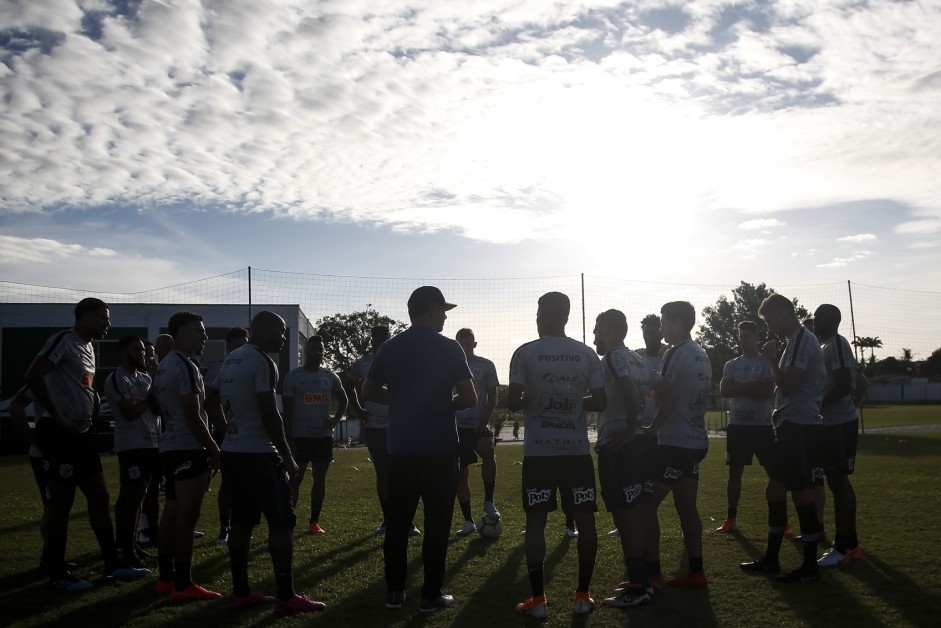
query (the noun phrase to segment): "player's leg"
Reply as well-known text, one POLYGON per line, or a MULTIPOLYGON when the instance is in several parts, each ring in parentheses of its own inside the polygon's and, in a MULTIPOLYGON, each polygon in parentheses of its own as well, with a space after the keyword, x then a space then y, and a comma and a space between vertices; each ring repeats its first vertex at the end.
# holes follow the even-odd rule
MULTIPOLYGON (((187 591, 201 589, 192 580, 193 534, 201 513, 201 508, 209 476, 204 452, 190 452, 193 465, 189 468, 193 470, 182 477, 178 474, 175 483, 177 510, 174 534, 175 538, 175 593, 179 595, 187 591)), ((193 596, 197 599, 207 599, 200 594, 193 596)))
POLYGON ((385 575, 388 596, 386 604, 388 608, 400 608, 403 598, 407 573, 407 547, 410 524, 415 515, 420 495, 420 483, 425 472, 421 458, 413 456, 388 456, 388 494, 386 510, 386 528, 383 546, 385 575))
POLYGON ((103 473, 99 472, 81 480, 78 485, 86 499, 90 524, 99 546, 105 567, 105 574, 109 575, 123 567, 115 543, 114 529, 111 518, 109 495, 106 486, 103 473))
POLYGON ((475 450, 477 435, 476 429, 466 428, 458 428, 459 442, 459 461, 460 467, 457 478, 457 499, 464 521, 461 528, 455 533, 459 536, 466 536, 476 531, 471 504, 471 493, 469 482, 470 466, 476 463, 478 459, 475 450))
POLYGON ((376 491, 382 514, 382 522, 376 531, 377 535, 385 532, 387 516, 388 486, 388 460, 386 430, 379 428, 364 428, 367 446, 374 469, 376 491))
POLYGON ((488 429, 484 435, 479 437, 476 444, 476 452, 479 456, 481 460, 481 475, 484 488, 484 502, 483 506, 485 514, 492 517, 499 517, 499 512, 495 506, 494 501, 494 495, 497 470, 496 466, 494 440, 492 433, 488 429))
POLYGON ((684 473, 683 477, 678 480, 673 487, 673 500, 680 522, 683 533, 683 539, 689 563, 689 573, 668 582, 676 586, 692 586, 698 588, 706 587, 706 581, 703 572, 702 524, 697 502, 698 492, 698 473, 684 473))
POLYGON ((158 559, 159 572, 156 592, 172 592, 174 588, 175 576, 176 530, 177 510, 176 484, 173 474, 177 458, 176 452, 165 452, 160 454, 161 463, 164 477, 165 500, 158 527, 157 537, 158 559))
MULTIPOLYGON (((251 465, 252 459, 251 454, 241 454, 225 451, 220 454, 220 463, 222 478, 232 489, 232 496, 229 534, 227 543, 233 587, 232 604, 235 608, 254 605, 249 579, 249 567, 252 532, 260 520, 261 510, 255 503, 250 484, 258 470, 251 465)), ((290 488, 288 494, 290 499, 290 488)))
POLYGON ((143 567, 142 563, 134 551, 137 526, 142 503, 148 487, 152 470, 143 468, 138 455, 133 451, 124 451, 117 454, 119 462, 119 493, 114 505, 115 515, 116 542, 124 562, 130 566, 143 567))
POLYGON ((309 525, 309 531, 315 534, 323 534, 323 529, 319 524, 326 493, 326 477, 332 461, 332 439, 317 439, 325 441, 318 446, 317 456, 312 462, 312 483, 310 495, 311 505, 309 525))
POLYGON ((421 495, 424 512, 424 535, 422 543, 422 556, 424 571, 424 577, 421 595, 421 609, 430 610, 449 603, 441 601, 450 526, 453 517, 458 461, 454 456, 434 457, 428 461, 422 482, 421 495))
POLYGON ((524 548, 531 591, 531 597, 516 606, 518 611, 539 617, 545 617, 546 610, 544 561, 546 552, 545 531, 548 513, 557 508, 556 488, 551 471, 554 458, 546 457, 524 457, 522 473, 522 497, 526 523, 526 534, 524 542, 524 548))
POLYGON ((49 503, 45 510, 46 530, 47 539, 46 550, 50 582, 55 583, 59 581, 78 580, 70 575, 66 567, 65 554, 67 543, 69 517, 74 500, 76 487, 75 483, 69 478, 58 477, 59 473, 59 466, 53 458, 51 473, 49 477, 49 503))
POLYGON ((146 518, 146 527, 140 527, 138 531, 146 534, 148 544, 157 547, 160 508, 159 505, 163 473, 158 451, 154 450, 152 457, 153 470, 141 508, 142 516, 137 523, 139 523, 146 518))
POLYGON ((590 455, 568 457, 567 463, 568 468, 563 471, 562 464, 557 466, 558 471, 562 471, 567 481, 557 476, 563 504, 568 502, 568 506, 574 517, 579 533, 577 543, 578 565, 578 579, 575 592, 576 604, 576 613, 582 614, 590 612, 594 606, 594 602, 590 597, 590 589, 597 553, 597 534, 595 521, 596 503, 596 492, 594 464, 590 455))
POLYGON ((817 561, 817 541, 819 528, 814 497, 814 482, 823 470, 818 465, 819 454, 818 450, 822 435, 822 426, 812 425, 797 425, 793 431, 793 436, 790 440, 790 457, 793 466, 790 480, 788 484, 791 489, 800 525, 803 560, 801 566, 786 574, 782 574, 778 579, 784 582, 806 582, 818 579, 817 561))

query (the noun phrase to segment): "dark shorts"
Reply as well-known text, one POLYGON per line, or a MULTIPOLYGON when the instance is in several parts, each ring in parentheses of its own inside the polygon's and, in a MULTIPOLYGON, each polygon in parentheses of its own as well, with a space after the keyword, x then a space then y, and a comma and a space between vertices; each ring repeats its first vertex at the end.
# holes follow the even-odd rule
POLYGON ((48 471, 49 465, 48 461, 41 457, 29 456, 30 465, 39 491, 42 502, 46 506, 49 502, 50 496, 48 482, 48 471))
POLYGON ((79 434, 65 430, 53 424, 52 419, 40 421, 40 427, 37 433, 42 451, 48 464, 46 472, 46 481, 50 483, 60 481, 78 485, 103 472, 100 457, 97 450, 94 437, 90 432, 79 434))
POLYGON ((558 507, 556 490, 561 494, 562 510, 567 513, 597 511, 594 464, 590 455, 579 455, 575 456, 536 456, 524 457, 522 472, 522 498, 524 512, 552 512, 558 507))
POLYGON ((253 526, 260 524, 262 513, 265 517, 270 530, 293 530, 296 525, 296 517, 292 501, 292 495, 281 457, 275 453, 239 453, 225 451, 221 453, 221 471, 231 487, 232 503, 231 522, 236 525, 253 526))
POLYGON ((476 428, 458 428, 459 444, 459 457, 461 468, 469 466, 478 462, 478 458, 476 448, 481 438, 488 437, 492 439, 492 433, 487 427, 483 430, 476 428))
POLYGON ((726 457, 726 464, 734 466, 751 466, 753 458, 757 458, 760 465, 766 467, 770 464, 774 441, 774 430, 772 426, 738 425, 728 425, 726 444, 727 448, 726 457))
POLYGON ((299 465, 310 463, 330 463, 333 459, 333 447, 334 441, 332 437, 324 437, 320 438, 293 438, 296 452, 295 456, 295 460, 299 465))
POLYGON ((373 462, 374 466, 386 466, 388 463, 387 428, 365 428, 365 436, 370 457, 373 462))
POLYGON ((205 449, 193 450, 167 451, 159 453, 165 484, 165 494, 167 500, 176 500, 175 482, 195 479, 208 472, 209 468, 209 457, 205 449))
MULTIPOLYGON (((823 427, 821 450, 821 463, 826 473, 842 473, 850 475, 854 472, 858 441, 858 419, 849 422, 837 425, 823 427)), ((818 481, 822 485, 822 479, 818 481)))
POLYGON ((608 511, 625 510, 650 501, 653 491, 650 460, 653 455, 656 444, 652 437, 638 434, 627 444, 617 449, 603 446, 598 448, 598 466, 602 498, 608 511))
POLYGON ((120 482, 138 482, 149 484, 154 474, 160 471, 160 457, 158 448, 142 448, 117 452, 120 472, 120 482))
POLYGON ((672 446, 658 445, 655 450, 653 467, 654 473, 653 480, 662 484, 671 485, 682 478, 687 478, 699 481, 700 463, 705 457, 708 449, 691 449, 672 446))
POLYGON ((767 467, 769 477, 784 483, 789 490, 793 490, 812 487, 817 479, 823 477, 823 469, 819 463, 819 454, 823 436, 823 425, 803 425, 784 420, 775 430, 775 438, 771 464, 767 467))

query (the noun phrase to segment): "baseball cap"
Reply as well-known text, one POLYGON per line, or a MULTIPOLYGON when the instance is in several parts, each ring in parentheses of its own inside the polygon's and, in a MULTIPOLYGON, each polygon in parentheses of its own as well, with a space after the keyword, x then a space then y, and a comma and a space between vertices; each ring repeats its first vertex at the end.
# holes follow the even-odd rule
POLYGON ((437 287, 431 286, 422 286, 413 291, 407 303, 409 311, 424 312, 430 304, 437 304, 442 306, 444 310, 448 310, 453 309, 457 305, 446 302, 442 293, 437 287))

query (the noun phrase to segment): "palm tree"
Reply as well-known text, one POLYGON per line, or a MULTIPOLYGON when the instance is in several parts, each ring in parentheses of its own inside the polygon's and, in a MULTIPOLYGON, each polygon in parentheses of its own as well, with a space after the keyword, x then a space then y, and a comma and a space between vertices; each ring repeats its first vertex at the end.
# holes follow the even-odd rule
POLYGON ((874 354, 874 348, 880 348, 884 345, 879 337, 858 337, 852 342, 856 346, 861 349, 869 348, 871 352, 869 363, 874 364, 875 363, 874 354))

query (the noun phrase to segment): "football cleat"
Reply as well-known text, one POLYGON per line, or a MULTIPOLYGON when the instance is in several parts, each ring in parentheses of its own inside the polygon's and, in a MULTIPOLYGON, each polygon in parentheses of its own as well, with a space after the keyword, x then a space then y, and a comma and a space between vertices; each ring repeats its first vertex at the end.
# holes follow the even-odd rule
POLYGON ((318 522, 313 522, 308 524, 308 533, 315 535, 322 535, 326 534, 325 530, 320 526, 318 522))
POLYGON ((92 588, 92 582, 78 578, 66 571, 49 580, 49 583, 52 588, 59 590, 73 592, 83 591, 92 588))
POLYGON ((312 600, 306 595, 297 594, 286 600, 279 600, 275 606, 274 612, 281 615, 322 611, 326 608, 325 604, 321 602, 312 600))
POLYGON ((170 599, 174 601, 209 601, 221 597, 220 593, 208 590, 195 583, 191 583, 187 588, 182 591, 173 590, 170 594, 170 599))
POLYGON ((406 594, 402 591, 395 591, 388 593, 385 608, 392 610, 400 609, 406 600, 406 594))
POLYGON ((443 594, 433 599, 422 599, 419 608, 419 612, 425 614, 431 614, 444 609, 454 604, 454 600, 453 596, 447 594, 443 594))
POLYGON ((574 528, 568 528, 568 526, 565 530, 565 536, 569 538, 576 538, 580 535, 579 534, 578 530, 574 528))
POLYGON ((607 533, 608 538, 609 537, 620 537, 620 531, 616 528, 611 530, 607 533))
POLYGON ((500 514, 493 503, 484 501, 483 505, 483 509, 485 514, 493 519, 500 518, 500 514))
POLYGON ((266 596, 262 591, 251 591, 247 596, 240 596, 233 594, 230 599, 232 608, 238 610, 266 604, 274 602, 274 597, 270 596, 266 596))
POLYGON ((708 582, 704 572, 687 572, 681 575, 667 581, 665 585, 672 587, 678 587, 698 589, 704 589, 708 588, 708 582))
POLYGON ((604 599, 603 604, 608 607, 617 608, 630 608, 647 604, 651 602, 651 597, 645 586, 641 584, 631 583, 620 583, 615 596, 604 599))
POLYGON ((472 534, 477 531, 477 528, 473 521, 465 521, 462 527, 456 531, 456 536, 463 537, 472 534))
POLYGON ((573 612, 577 615, 583 615, 590 614, 595 609, 595 602, 591 597, 589 592, 576 591, 574 594, 574 605, 573 612))
POLYGON ((516 605, 515 607, 517 612, 525 614, 535 618, 542 619, 547 618, 547 599, 545 595, 531 597, 516 605))
POLYGON ((738 530, 737 519, 733 517, 725 519, 720 526, 716 530, 716 532, 721 533, 728 533, 733 531, 738 530))
POLYGON ((772 561, 763 556, 751 561, 740 563, 740 569, 745 572, 751 573, 772 574, 777 574, 780 570, 780 564, 776 561, 772 561))

